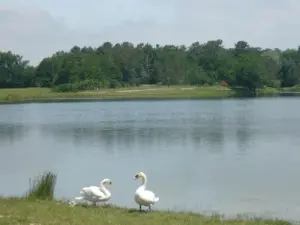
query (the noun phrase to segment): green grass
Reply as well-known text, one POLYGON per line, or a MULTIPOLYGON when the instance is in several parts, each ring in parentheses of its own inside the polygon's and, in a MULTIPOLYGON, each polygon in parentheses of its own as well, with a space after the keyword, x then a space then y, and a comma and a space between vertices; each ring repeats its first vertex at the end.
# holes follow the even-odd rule
POLYGON ((205 86, 201 87, 185 86, 144 86, 140 87, 123 88, 115 89, 102 89, 98 91, 88 91, 76 92, 62 93, 54 92, 48 88, 31 88, 9 89, 0 89, 0 102, 5 103, 10 103, 31 101, 40 100, 47 100, 66 98, 88 98, 111 99, 177 99, 200 98, 207 98, 228 97, 233 95, 233 92, 229 89, 224 87, 216 86, 205 86))
MULTIPOLYGON (((219 98, 234 97, 235 93, 228 88, 219 86, 169 86, 143 85, 145 86, 111 89, 103 89, 96 91, 89 91, 61 93, 55 92, 48 88, 31 88, 9 89, 0 89, 0 103, 17 103, 35 101, 59 100, 78 99, 87 99, 91 98, 96 99, 110 100, 127 99, 135 100, 136 99, 190 99, 213 98, 219 98)), ((282 90, 271 88, 266 88, 258 92, 259 95, 273 95, 281 92, 282 90)))
POLYGON ((36 177, 32 180, 30 178, 30 185, 28 193, 26 194, 26 198, 33 199, 38 199, 43 200, 47 199, 48 200, 52 200, 54 199, 54 195, 55 187, 57 179, 57 175, 51 172, 44 172, 44 173, 36 177))
POLYGON ((296 85, 292 87, 283 88, 283 91, 288 92, 300 92, 300 85, 296 85))
POLYGON ((216 216, 209 217, 191 213, 187 213, 155 211, 148 213, 139 212, 136 210, 116 207, 112 206, 100 207, 87 206, 89 207, 78 206, 72 207, 61 202, 40 200, 35 201, 24 199, 11 198, 9 199, 0 198, 0 224, 7 225, 59 225, 100 225, 104 224, 119 225, 205 225, 287 225, 291 223, 279 220, 255 219, 241 219, 223 220, 216 216))

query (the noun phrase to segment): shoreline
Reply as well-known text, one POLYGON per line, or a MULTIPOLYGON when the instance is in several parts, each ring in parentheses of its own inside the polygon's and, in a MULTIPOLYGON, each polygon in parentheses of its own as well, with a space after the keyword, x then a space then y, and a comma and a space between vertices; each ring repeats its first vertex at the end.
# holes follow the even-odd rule
MULTIPOLYGON (((241 98, 236 96, 234 92, 228 88, 217 86, 204 86, 200 87, 186 86, 172 86, 168 87, 162 86, 155 86, 152 88, 146 87, 136 87, 113 89, 105 89, 97 91, 68 92, 64 93, 54 92, 48 88, 31 88, 9 89, 0 89, 0 104, 11 104, 34 103, 61 102, 88 101, 134 101, 157 100, 195 100, 241 98)), ((282 90, 267 88, 257 93, 259 97, 270 97, 286 95, 300 95, 300 92, 290 92, 286 90, 282 90)))
POLYGON ((224 225, 228 224, 233 225, 244 224, 275 225, 287 225, 293 223, 286 220, 272 218, 252 217, 243 217, 238 215, 234 218, 225 218, 221 215, 214 215, 209 216, 198 213, 154 210, 148 213, 139 212, 137 208, 124 208, 108 204, 95 207, 83 205, 78 205, 73 207, 68 204, 55 200, 51 201, 43 200, 30 200, 22 198, 0 198, 0 223, 7 224, 18 224, 22 225, 29 224, 57 225, 70 224, 77 225, 88 224, 117 224, 140 225, 138 224, 153 225, 161 224, 168 225, 207 224, 224 225))
POLYGON ((50 98, 52 97, 46 98, 37 98, 27 99, 17 100, 1 101, 0 99, 0 104, 4 105, 7 104, 16 104, 37 103, 54 103, 67 102, 65 103, 72 102, 104 102, 125 101, 168 101, 175 100, 173 101, 180 100, 212 100, 236 98, 238 98, 234 96, 230 96, 226 97, 157 97, 159 98, 153 97, 116 97, 112 98, 106 97, 108 98, 96 97, 72 97, 50 98))
MULTIPOLYGON (((130 97, 128 98, 124 97, 112 98, 90 97, 82 97, 48 98, 39 98, 27 99, 7 101, 1 101, 0 99, 0 105, 20 104, 41 103, 60 103, 83 102, 105 102, 138 101, 177 101, 182 100, 180 101, 189 100, 209 100, 232 99, 251 98, 253 97, 243 97, 230 96, 226 97, 162 97, 158 98, 152 97, 139 97, 141 98, 135 97, 136 98, 130 97)), ((269 98, 283 96, 300 96, 300 93, 296 95, 290 94, 292 95, 287 95, 284 93, 280 93, 276 94, 271 94, 261 95, 254 98, 269 98)))

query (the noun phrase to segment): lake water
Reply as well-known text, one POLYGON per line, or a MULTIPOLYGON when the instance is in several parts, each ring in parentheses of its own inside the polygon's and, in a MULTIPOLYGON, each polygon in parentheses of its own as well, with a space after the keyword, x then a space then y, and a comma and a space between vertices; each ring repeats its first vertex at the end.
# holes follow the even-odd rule
POLYGON ((276 97, 272 98, 205 100, 85 102, 59 103, 41 103, 6 105, 0 105, 0 176, 1 180, 0 195, 23 195, 28 188, 29 178, 49 169, 59 174, 56 192, 57 198, 71 198, 78 195, 81 187, 89 185, 98 185, 103 178, 112 178, 113 184, 110 188, 113 195, 109 203, 138 208, 133 199, 134 193, 140 182, 133 180, 136 172, 142 171, 148 175, 148 187, 160 197, 160 201, 153 209, 190 210, 197 212, 220 212, 230 216, 239 213, 253 213, 257 215, 274 216, 292 219, 300 219, 300 98, 294 97, 276 97))

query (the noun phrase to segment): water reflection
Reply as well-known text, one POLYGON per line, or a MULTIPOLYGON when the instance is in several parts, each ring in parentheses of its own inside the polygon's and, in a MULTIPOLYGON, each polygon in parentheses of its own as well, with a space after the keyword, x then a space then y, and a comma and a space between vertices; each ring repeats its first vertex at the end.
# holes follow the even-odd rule
POLYGON ((138 148, 142 151, 155 151, 156 146, 166 146, 170 144, 183 146, 193 144, 193 149, 197 149, 200 150, 200 145, 207 146, 207 151, 217 152, 221 152, 224 139, 224 134, 221 119, 218 119, 211 123, 203 126, 195 124, 191 130, 189 126, 182 126, 180 127, 170 123, 168 124, 160 122, 161 126, 152 127, 141 123, 124 124, 110 123, 110 127, 103 125, 88 125, 84 126, 75 124, 63 125, 55 125, 51 124, 39 126, 39 131, 45 138, 50 136, 60 142, 67 142, 72 141, 75 146, 83 146, 87 144, 92 145, 97 145, 102 146, 110 151, 117 148, 119 145, 126 149, 131 149, 138 148), (143 147, 147 145, 147 149, 143 147))
POLYGON ((12 144, 16 142, 17 141, 21 141, 24 137, 24 135, 31 129, 23 124, 10 124, 0 123, 0 138, 1 144, 12 144))
POLYGON ((238 150, 241 154, 245 154, 248 148, 249 150, 249 146, 251 143, 252 136, 254 132, 255 131, 251 128, 251 124, 253 127, 253 104, 251 104, 251 101, 241 101, 238 105, 236 110, 235 121, 236 127, 237 125, 236 132, 238 150))

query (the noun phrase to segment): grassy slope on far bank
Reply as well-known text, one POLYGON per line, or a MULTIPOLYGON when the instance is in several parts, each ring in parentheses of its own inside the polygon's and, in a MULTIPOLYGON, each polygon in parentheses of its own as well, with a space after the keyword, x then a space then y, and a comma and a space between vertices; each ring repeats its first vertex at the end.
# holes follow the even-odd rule
POLYGON ((291 223, 279 220, 261 220, 263 219, 245 220, 238 219, 221 221, 218 217, 208 217, 189 213, 159 212, 141 213, 135 210, 131 210, 122 208, 110 207, 92 207, 94 206, 84 207, 80 206, 72 207, 68 205, 53 201, 33 201, 22 199, 8 199, 0 198, 0 224, 11 225, 27 225, 31 224, 38 225, 92 225, 100 224, 123 225, 198 225, 206 224, 223 225, 268 225, 286 225, 291 223))
POLYGON ((147 99, 176 98, 219 97, 225 97, 230 96, 231 92, 229 89, 220 87, 202 87, 180 86, 172 86, 168 87, 164 86, 145 86, 141 87, 122 88, 114 89, 102 89, 98 91, 91 91, 73 92, 63 93, 53 92, 48 88, 33 88, 11 89, 0 89, 0 102, 17 102, 29 100, 45 99, 66 98, 88 98, 111 99, 140 99, 142 98, 147 99))
MULTIPOLYGON (((53 92, 48 88, 31 88, 9 89, 0 89, 0 102, 4 103, 8 103, 37 100, 51 99, 70 98, 88 98, 111 99, 172 99, 205 98, 209 98, 228 97, 233 95, 233 92, 229 89, 224 87, 216 86, 204 86, 200 87, 186 86, 143 86, 141 87, 137 87, 114 89, 102 89, 98 91, 85 91, 81 92, 61 93, 53 92)), ((263 93, 275 93, 277 90, 268 88, 263 91, 263 93)))

